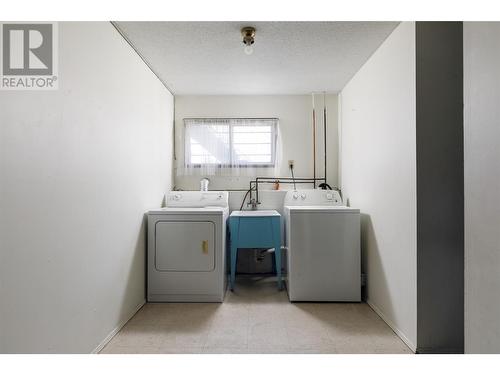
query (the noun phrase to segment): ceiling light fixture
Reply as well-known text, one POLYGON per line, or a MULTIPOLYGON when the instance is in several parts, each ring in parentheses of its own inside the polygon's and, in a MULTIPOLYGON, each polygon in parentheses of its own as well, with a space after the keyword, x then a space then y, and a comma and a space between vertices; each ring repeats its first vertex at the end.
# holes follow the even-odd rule
POLYGON ((250 55, 253 53, 253 45, 255 41, 255 35, 256 29, 253 27, 245 27, 241 29, 241 34, 243 38, 243 42, 245 46, 244 49, 245 54, 250 55))

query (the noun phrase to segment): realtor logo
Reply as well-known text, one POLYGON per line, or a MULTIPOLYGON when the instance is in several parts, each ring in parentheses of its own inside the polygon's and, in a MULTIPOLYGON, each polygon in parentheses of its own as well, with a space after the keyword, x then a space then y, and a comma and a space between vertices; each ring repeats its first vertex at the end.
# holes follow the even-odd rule
POLYGON ((2 48, 0 89, 9 90, 46 90, 57 89, 57 24, 49 23, 5 23, 1 25, 1 38, 2 48))

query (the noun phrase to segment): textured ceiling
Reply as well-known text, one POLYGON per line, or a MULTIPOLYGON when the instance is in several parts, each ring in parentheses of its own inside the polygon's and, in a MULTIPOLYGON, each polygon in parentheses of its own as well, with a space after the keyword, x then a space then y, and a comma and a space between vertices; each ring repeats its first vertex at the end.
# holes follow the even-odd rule
POLYGON ((176 95, 233 95, 256 94, 306 94, 316 91, 339 92, 349 80, 392 31, 397 26, 398 22, 115 22, 117 26, 172 91, 176 95), (244 53, 240 30, 244 26, 253 26, 257 29, 253 54, 249 56, 244 53))

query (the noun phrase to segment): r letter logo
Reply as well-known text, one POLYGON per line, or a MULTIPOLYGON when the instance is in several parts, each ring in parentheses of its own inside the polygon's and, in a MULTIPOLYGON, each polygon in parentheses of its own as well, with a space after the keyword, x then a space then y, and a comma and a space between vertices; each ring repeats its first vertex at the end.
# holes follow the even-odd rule
POLYGON ((49 23, 33 23, 29 24, 15 23, 5 23, 1 25, 2 59, 0 89, 9 90, 46 90, 57 89, 57 24, 49 23))

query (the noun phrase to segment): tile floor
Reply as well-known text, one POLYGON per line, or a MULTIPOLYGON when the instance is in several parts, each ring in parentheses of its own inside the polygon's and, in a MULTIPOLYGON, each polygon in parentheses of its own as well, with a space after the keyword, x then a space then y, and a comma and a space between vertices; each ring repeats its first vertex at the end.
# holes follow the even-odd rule
POLYGON ((224 303, 170 303, 146 304, 100 352, 109 354, 152 353, 188 354, 193 353, 368 353, 412 353, 409 349, 368 305, 363 303, 289 303, 286 291, 279 292, 273 277, 243 277, 239 276, 234 292, 227 291, 224 303))

